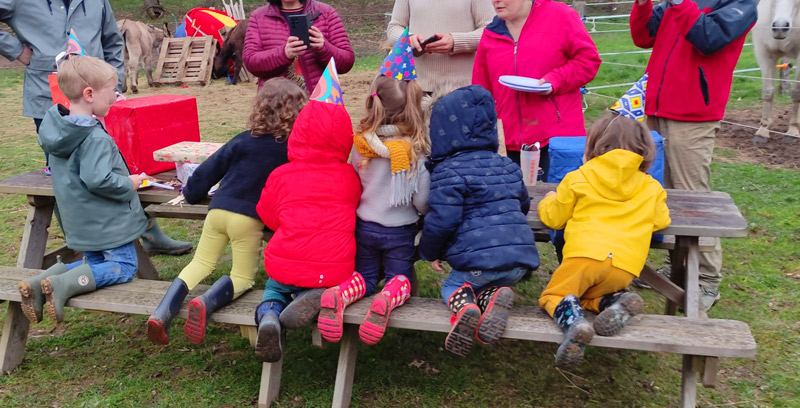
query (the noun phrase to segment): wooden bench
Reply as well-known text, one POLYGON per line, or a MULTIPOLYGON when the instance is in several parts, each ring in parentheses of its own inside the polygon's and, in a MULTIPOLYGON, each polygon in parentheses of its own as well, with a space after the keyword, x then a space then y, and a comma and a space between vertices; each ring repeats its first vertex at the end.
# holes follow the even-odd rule
MULTIPOLYGON (((755 356, 756 344, 747 324, 742 322, 716 319, 697 319, 673 316, 643 315, 633 318, 629 325, 619 336, 611 337, 596 336, 590 346, 680 354, 684 356, 681 391, 682 407, 694 407, 696 399, 696 375, 701 372, 703 385, 714 387, 719 357, 749 358, 755 356)), ((150 315, 157 307, 170 282, 137 279, 130 283, 111 286, 71 299, 66 305, 91 310, 131 314, 150 315)), ((371 302, 371 297, 347 307, 345 314, 345 328, 339 355, 333 400, 333 407, 346 407, 350 404, 358 347, 358 325, 362 322, 371 302)), ((32 276, 42 271, 0 266, 0 300, 9 301, 9 318, 23 319, 4 326, 0 343, 16 342, 16 347, 0 346, 0 350, 16 350, 16 354, 0 356, 0 360, 21 362, 24 356, 28 322, 19 310, 20 297, 16 285, 21 277, 32 276)), ((407 304, 393 312, 388 326, 396 328, 447 333, 450 329, 450 313, 440 299, 411 297, 407 304)), ((559 343, 563 336, 550 317, 538 307, 514 307, 503 338, 559 343)), ((254 330, 253 312, 261 300, 262 290, 248 292, 231 304, 214 313, 211 321, 242 326, 246 330, 254 330)), ((279 391, 282 366, 281 362, 263 364, 258 403, 259 407, 267 407, 276 399, 279 391)), ((206 290, 208 286, 200 285, 189 294, 179 316, 185 318, 187 301, 206 290)))

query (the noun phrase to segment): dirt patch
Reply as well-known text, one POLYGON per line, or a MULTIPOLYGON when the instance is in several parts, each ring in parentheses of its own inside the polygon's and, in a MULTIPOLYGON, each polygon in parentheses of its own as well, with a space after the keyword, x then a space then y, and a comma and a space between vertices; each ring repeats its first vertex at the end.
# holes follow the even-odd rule
MULTIPOLYGON (((800 169, 800 141, 793 144, 788 144, 781 141, 783 135, 771 134, 772 138, 766 144, 755 146, 751 140, 755 134, 755 129, 723 123, 717 136, 716 147, 734 151, 735 155, 729 155, 724 152, 716 157, 722 161, 744 162, 749 163, 762 164, 773 167, 789 169, 800 169)), ((727 111, 725 121, 756 127, 759 126, 761 115, 761 107, 754 109, 727 111)), ((790 106, 773 107, 773 116, 774 120, 770 130, 785 132, 788 128, 788 124, 790 117, 790 106)))

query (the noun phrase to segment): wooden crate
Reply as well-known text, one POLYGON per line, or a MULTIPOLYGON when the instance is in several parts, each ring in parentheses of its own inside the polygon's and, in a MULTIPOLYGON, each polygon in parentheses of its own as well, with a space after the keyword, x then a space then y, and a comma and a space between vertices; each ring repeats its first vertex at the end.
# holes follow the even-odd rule
POLYGON ((198 84, 204 86, 210 84, 214 55, 216 51, 216 40, 210 36, 201 37, 186 37, 165 39, 158 62, 154 78, 156 82, 163 84, 198 84))

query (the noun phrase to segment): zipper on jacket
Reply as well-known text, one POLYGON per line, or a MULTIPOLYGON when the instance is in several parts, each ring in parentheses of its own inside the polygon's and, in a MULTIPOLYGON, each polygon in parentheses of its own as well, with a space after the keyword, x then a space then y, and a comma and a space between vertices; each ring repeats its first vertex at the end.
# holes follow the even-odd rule
MULTIPOLYGON (((523 124, 524 124, 522 115, 521 110, 520 91, 515 91, 515 95, 517 104, 517 110, 519 121, 519 147, 521 151, 523 142, 523 124)), ((518 41, 514 41, 514 74, 518 76, 517 59, 517 55, 518 41)))
POLYGON ((561 118, 560 111, 554 97, 553 98, 552 93, 549 97, 550 102, 552 103, 556 111, 558 121, 557 122, 557 123, 561 123, 561 118))
POLYGON ((664 74, 666 73, 668 62, 675 47, 681 36, 677 36, 673 45, 669 52, 665 61, 663 67, 662 75, 657 94, 656 99, 656 106, 654 116, 657 116, 660 103, 660 93, 662 89, 664 81, 664 74))
POLYGON ((702 66, 698 66, 699 82, 700 88, 705 105, 705 106, 709 106, 709 92, 707 79, 704 73, 704 70, 702 66))

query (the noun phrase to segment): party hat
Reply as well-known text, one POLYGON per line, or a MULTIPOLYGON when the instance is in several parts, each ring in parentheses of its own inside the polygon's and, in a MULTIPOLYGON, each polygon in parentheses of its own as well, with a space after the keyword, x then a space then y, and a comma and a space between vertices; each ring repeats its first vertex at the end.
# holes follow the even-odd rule
POLYGON ((406 28, 396 43, 379 68, 379 74, 388 76, 398 80, 413 80, 417 78, 412 46, 410 46, 408 28, 406 28))
POLYGON ((79 41, 76 34, 71 28, 68 37, 68 41, 66 53, 70 54, 81 55, 87 55, 83 47, 79 41))
POLYGON ((342 91, 337 72, 334 59, 331 58, 325 70, 319 80, 309 100, 313 100, 341 105, 344 105, 342 95, 342 91))
POLYGON ((645 75, 636 82, 610 109, 616 111, 622 115, 641 122, 644 121, 645 115, 644 111, 645 101, 645 94, 647 83, 648 74, 646 72, 645 75))

